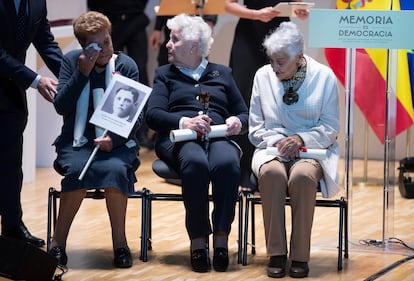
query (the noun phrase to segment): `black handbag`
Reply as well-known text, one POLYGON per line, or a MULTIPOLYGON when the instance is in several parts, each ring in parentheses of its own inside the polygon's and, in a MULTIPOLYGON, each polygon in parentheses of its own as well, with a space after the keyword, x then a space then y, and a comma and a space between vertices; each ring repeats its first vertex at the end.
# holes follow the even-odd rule
POLYGON ((414 173, 414 157, 407 157, 400 160, 399 173, 399 190, 400 192, 402 197, 407 198, 414 198, 414 182, 412 182, 411 172, 412 173, 414 173))
POLYGON ((57 266, 57 259, 40 249, 24 241, 8 237, 0 236, 0 276, 2 276, 14 280, 39 281, 44 281, 61 280, 61 275, 56 280, 54 277, 57 266))

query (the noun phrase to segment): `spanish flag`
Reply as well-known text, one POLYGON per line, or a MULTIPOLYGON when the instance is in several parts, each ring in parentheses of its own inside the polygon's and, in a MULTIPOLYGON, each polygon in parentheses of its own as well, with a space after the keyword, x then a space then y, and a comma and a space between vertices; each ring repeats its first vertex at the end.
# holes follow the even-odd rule
MULTIPOLYGON (((380 141, 384 143, 385 102, 386 86, 387 62, 387 49, 356 49, 356 56, 355 83, 355 103, 360 109, 370 126, 380 141)), ((398 50, 398 66, 397 89, 392 89, 396 94, 397 99, 396 128, 397 135, 410 127, 414 123, 413 102, 412 89, 414 89, 414 61, 412 50, 398 50)), ((414 0, 337 0, 337 9, 347 9, 348 7, 352 9, 371 10, 410 10, 414 9, 414 0)), ((342 84, 345 85, 345 70, 346 50, 338 48, 326 48, 324 53, 329 64, 342 84)))

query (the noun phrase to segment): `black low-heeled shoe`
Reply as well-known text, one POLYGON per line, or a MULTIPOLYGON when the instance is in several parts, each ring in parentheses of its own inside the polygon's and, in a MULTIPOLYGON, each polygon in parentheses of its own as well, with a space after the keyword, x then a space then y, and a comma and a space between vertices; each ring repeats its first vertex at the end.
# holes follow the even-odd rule
POLYGON ((56 246, 52 248, 51 248, 48 253, 52 256, 57 259, 58 264, 61 265, 66 266, 68 258, 64 248, 60 246, 56 246))
POLYGON ((191 262, 192 270, 195 272, 207 272, 211 270, 211 265, 209 256, 208 251, 208 249, 197 249, 191 252, 191 262))
POLYGON ((216 271, 220 272, 224 272, 227 270, 229 263, 228 249, 223 247, 219 247, 214 249, 213 263, 213 267, 215 270, 216 271))
POLYGON ((132 257, 129 249, 127 248, 118 248, 114 250, 114 266, 118 268, 130 268, 132 265, 132 257))
POLYGON ((304 278, 308 276, 309 271, 309 267, 307 262, 292 261, 291 267, 290 269, 289 276, 293 278, 304 278))
POLYGON ((287 256, 285 255, 279 255, 277 256, 271 256, 268 263, 267 270, 267 275, 272 278, 283 278, 286 274, 286 266, 287 256))

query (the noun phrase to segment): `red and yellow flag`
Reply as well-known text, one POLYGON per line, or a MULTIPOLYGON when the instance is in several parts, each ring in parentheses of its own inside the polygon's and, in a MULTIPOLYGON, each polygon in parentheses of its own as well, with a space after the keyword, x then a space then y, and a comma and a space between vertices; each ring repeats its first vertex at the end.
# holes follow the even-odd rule
MULTIPOLYGON (((355 102, 380 141, 384 143, 385 101, 386 87, 387 59, 387 49, 356 49, 355 90, 355 102)), ((412 50, 398 50, 398 65, 397 88, 393 89, 397 96, 396 131, 397 135, 410 127, 414 122, 414 118, 412 96, 409 67, 407 56, 412 50)), ((344 9, 348 8, 366 10, 400 10, 404 1, 413 1, 411 0, 359 0, 337 0, 337 9, 344 9)), ((345 85, 345 68, 346 50, 339 48, 326 48, 324 53, 329 64, 342 84, 345 85)))

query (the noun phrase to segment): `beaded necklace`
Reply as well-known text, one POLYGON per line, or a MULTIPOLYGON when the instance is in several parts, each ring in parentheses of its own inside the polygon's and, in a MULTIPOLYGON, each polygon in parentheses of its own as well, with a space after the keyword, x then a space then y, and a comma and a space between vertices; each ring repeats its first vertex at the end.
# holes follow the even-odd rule
POLYGON ((282 80, 283 85, 284 89, 283 102, 288 105, 291 105, 297 103, 299 99, 299 95, 298 95, 297 91, 300 87, 305 79, 307 66, 306 59, 304 59, 304 63, 302 63, 293 77, 287 80, 282 80))

